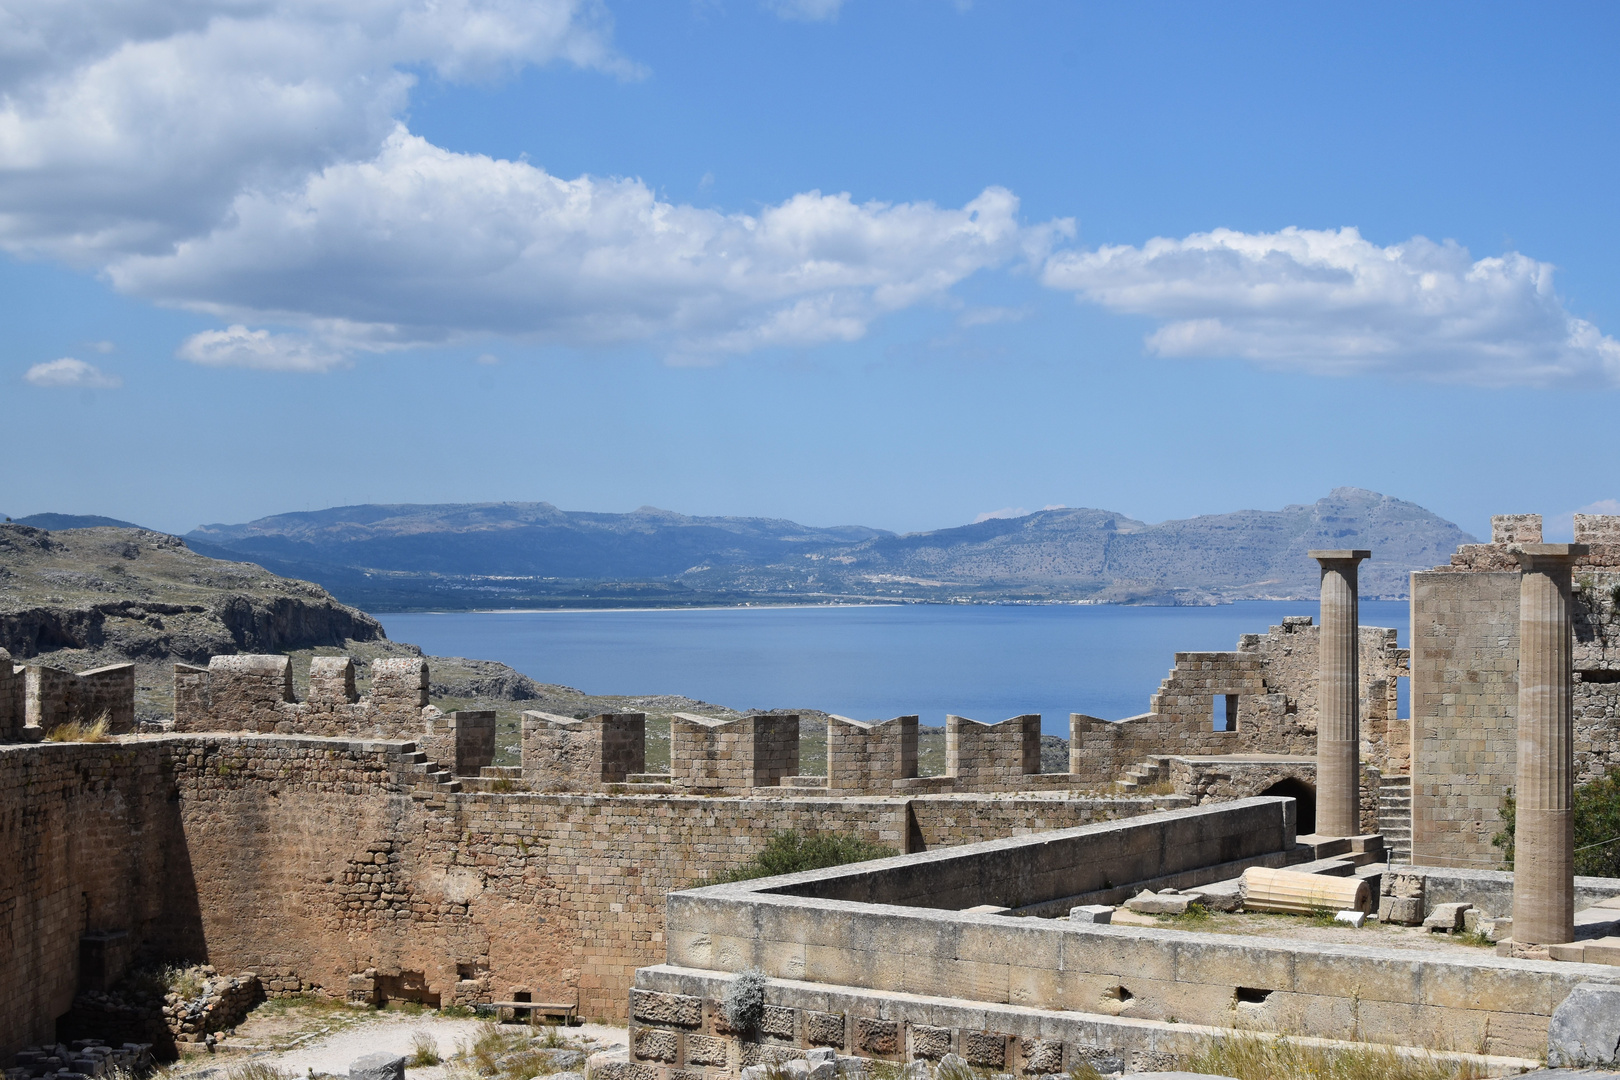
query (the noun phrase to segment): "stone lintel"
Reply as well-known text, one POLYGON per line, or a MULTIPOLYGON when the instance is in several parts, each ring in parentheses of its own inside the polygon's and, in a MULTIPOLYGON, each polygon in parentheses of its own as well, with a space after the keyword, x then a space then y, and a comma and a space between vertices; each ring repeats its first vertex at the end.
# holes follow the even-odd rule
POLYGON ((1561 559, 1582 557, 1590 553, 1589 545, 1582 544, 1571 544, 1538 543, 1534 544, 1517 544, 1512 546, 1513 552, 1521 557, 1521 562, 1538 561, 1555 561, 1561 559))

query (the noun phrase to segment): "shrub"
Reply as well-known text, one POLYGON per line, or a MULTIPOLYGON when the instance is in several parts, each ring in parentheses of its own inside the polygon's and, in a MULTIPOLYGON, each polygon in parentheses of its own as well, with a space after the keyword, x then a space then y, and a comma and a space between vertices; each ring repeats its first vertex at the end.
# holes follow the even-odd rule
POLYGON ((837 834, 804 834, 794 830, 782 830, 772 834, 763 849, 744 865, 706 879, 706 884, 724 883, 830 867, 897 855, 895 849, 853 836, 837 834))
POLYGON ((722 1006, 727 1025, 738 1032, 747 1033, 756 1031, 763 1017, 766 978, 760 970, 750 969, 737 974, 728 982, 723 997, 722 1006))
MULTIPOLYGON (((1620 877, 1620 769, 1611 769, 1607 775, 1591 783, 1574 787, 1572 807, 1575 851, 1574 872, 1579 876, 1620 877)), ((1504 828, 1492 836, 1491 843, 1502 851, 1505 865, 1511 870, 1514 864, 1516 821, 1516 801, 1512 790, 1506 793, 1499 814, 1504 828)))

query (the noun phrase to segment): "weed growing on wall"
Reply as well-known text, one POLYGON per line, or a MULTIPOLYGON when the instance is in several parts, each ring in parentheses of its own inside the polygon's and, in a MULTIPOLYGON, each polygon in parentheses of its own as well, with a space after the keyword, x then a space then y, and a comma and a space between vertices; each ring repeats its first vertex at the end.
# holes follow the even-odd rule
POLYGON ((723 1012, 728 1026, 737 1031, 747 1033, 756 1031, 763 1017, 766 980, 762 972, 755 969, 748 969, 734 976, 727 984, 722 1001, 723 1012))
POLYGON ((44 737, 46 742, 72 742, 76 743, 113 741, 108 734, 109 718, 108 713, 102 713, 94 722, 88 725, 75 721, 59 725, 51 729, 44 737))
POLYGON ((854 836, 838 834, 805 834, 795 830, 782 830, 772 834, 763 849, 745 864, 707 879, 703 884, 717 884, 837 866, 896 855, 895 849, 854 836))

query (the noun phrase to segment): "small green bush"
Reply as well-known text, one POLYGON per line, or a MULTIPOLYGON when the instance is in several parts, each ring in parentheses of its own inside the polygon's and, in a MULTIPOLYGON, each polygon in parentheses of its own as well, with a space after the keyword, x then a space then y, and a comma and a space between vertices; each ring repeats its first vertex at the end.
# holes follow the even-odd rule
MULTIPOLYGON (((1607 775, 1595 781, 1574 788, 1572 807, 1575 852, 1574 871, 1579 876, 1620 877, 1620 769, 1611 769, 1607 775)), ((1510 789, 1506 794, 1499 815, 1504 827, 1491 838, 1492 844, 1502 851, 1505 865, 1511 870, 1514 864, 1516 821, 1516 799, 1510 789)))
POLYGON ((831 867, 897 855, 895 849, 853 836, 836 834, 803 834, 794 829, 774 832, 763 849, 745 864, 707 879, 703 884, 718 884, 831 867))

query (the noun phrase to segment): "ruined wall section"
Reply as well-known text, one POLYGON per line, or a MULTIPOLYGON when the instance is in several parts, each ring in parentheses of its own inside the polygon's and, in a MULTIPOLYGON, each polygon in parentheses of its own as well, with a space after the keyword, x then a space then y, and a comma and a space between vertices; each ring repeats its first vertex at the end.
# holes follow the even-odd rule
POLYGON ((528 992, 537 1000, 577 1000, 587 1015, 620 1017, 634 970, 663 957, 663 894, 746 862, 776 829, 851 834, 901 850, 969 842, 1151 812, 1152 800, 941 796, 920 799, 575 795, 444 791, 409 743, 209 733, 165 736, 126 743, 15 746, 0 750, 0 859, 16 872, 0 876, 0 1030, 18 1045, 45 1039, 73 996, 82 930, 126 930, 161 956, 258 972, 268 993, 322 992, 362 1000, 381 994, 469 1004, 528 992))
POLYGON ((89 726, 106 717, 108 734, 124 734, 134 731, 135 664, 122 663, 74 673, 40 665, 24 667, 26 723, 44 732, 59 725, 73 723, 89 726))
MULTIPOLYGON (((1317 718, 1316 695, 1320 630, 1310 617, 1290 617, 1264 635, 1243 635, 1235 652, 1176 652, 1175 665, 1150 701, 1150 712, 1115 723, 1082 714, 1071 714, 1070 771, 1077 785, 1099 787, 1121 779, 1126 770, 1157 756, 1256 754, 1315 756, 1317 718), (1227 696, 1235 699, 1235 713, 1227 714, 1227 696)), ((1397 646, 1397 630, 1365 626, 1359 631, 1363 758, 1385 773, 1405 772, 1410 760, 1409 726, 1397 718, 1398 679, 1409 674, 1410 652, 1397 646)))
POLYGON ((22 669, 13 664, 9 652, 0 648, 0 743, 17 741, 22 738, 26 712, 25 677, 22 669))
POLYGON ((0 747, 0 894, 0 1057, 29 1044, 55 1040, 55 1018, 69 1010, 77 984, 81 935, 127 933, 131 949, 145 945, 168 949, 178 927, 195 923, 195 901, 166 752, 152 744, 48 743, 0 747))

